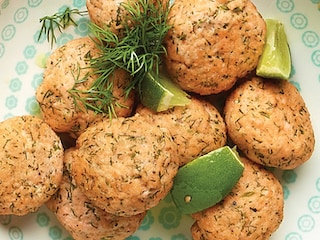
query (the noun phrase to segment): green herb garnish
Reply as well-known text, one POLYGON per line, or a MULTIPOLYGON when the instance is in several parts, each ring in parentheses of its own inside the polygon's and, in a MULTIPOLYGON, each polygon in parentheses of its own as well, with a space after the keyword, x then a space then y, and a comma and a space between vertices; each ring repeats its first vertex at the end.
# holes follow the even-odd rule
MULTIPOLYGON (((109 115, 115 115, 114 106, 126 107, 118 104, 116 99, 112 93, 113 82, 111 76, 117 68, 123 69, 131 74, 132 80, 125 90, 127 97, 133 89, 138 89, 139 93, 142 81, 150 71, 159 76, 159 67, 161 63, 161 55, 167 53, 163 44, 163 40, 166 34, 171 27, 167 24, 167 19, 170 9, 170 4, 168 0, 165 4, 160 0, 128 0, 119 4, 119 13, 124 12, 123 16, 120 16, 123 21, 121 24, 122 28, 118 35, 111 30, 110 26, 101 27, 92 23, 89 26, 92 38, 102 53, 99 57, 93 58, 88 54, 87 59, 90 63, 93 71, 98 77, 88 90, 83 90, 77 89, 78 84, 83 83, 86 79, 78 79, 75 73, 75 85, 69 92, 74 99, 76 105, 80 108, 79 102, 87 109, 92 110, 98 113, 108 113, 109 115), (124 10, 120 12, 120 7, 124 10)), ((88 12, 68 8, 63 12, 41 18, 42 25, 39 37, 39 40, 43 33, 47 36, 47 40, 53 44, 56 40, 55 31, 56 27, 60 32, 70 24, 77 25, 72 16, 75 15, 84 15, 88 12)))
POLYGON ((155 2, 148 0, 130 0, 121 3, 121 7, 130 14, 123 16, 123 30, 120 37, 113 33, 109 27, 102 28, 94 24, 89 25, 94 40, 103 53, 99 57, 90 59, 91 66, 98 77, 88 90, 77 90, 75 86, 70 92, 72 95, 83 103, 89 109, 99 113, 105 112, 110 113, 109 110, 114 108, 109 106, 115 103, 110 88, 113 84, 110 78, 113 73, 118 67, 127 71, 132 75, 132 80, 126 90, 126 97, 130 94, 131 90, 140 88, 141 83, 148 72, 153 71, 158 75, 161 61, 161 55, 167 52, 163 44, 163 40, 170 27, 167 23, 167 19, 170 8, 169 2, 164 6, 160 1, 155 2))
POLYGON ((60 33, 69 26, 72 25, 77 26, 77 24, 74 19, 73 17, 74 15, 78 15, 82 16, 87 15, 87 11, 81 11, 78 9, 70 9, 68 6, 63 12, 57 13, 54 14, 50 16, 46 16, 41 18, 40 21, 42 24, 39 35, 38 40, 39 41, 43 34, 45 34, 47 38, 48 42, 50 42, 52 48, 53 45, 56 41, 55 30, 58 29, 60 33))

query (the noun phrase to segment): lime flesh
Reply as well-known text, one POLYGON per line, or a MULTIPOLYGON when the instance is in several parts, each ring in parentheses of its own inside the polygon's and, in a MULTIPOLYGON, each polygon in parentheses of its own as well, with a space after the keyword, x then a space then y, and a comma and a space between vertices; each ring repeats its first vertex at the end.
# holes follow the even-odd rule
POLYGON ((271 19, 266 19, 266 25, 267 29, 266 36, 266 41, 263 52, 259 60, 258 65, 256 69, 256 74, 261 77, 268 78, 285 79, 289 79, 291 72, 291 59, 290 50, 287 39, 283 24, 277 20, 271 19))
POLYGON ((141 84, 140 95, 141 103, 152 110, 157 112, 164 111, 171 108, 175 106, 184 106, 190 103, 190 99, 188 94, 170 80, 166 75, 162 74, 157 75, 157 74, 153 72, 149 72, 144 79, 141 84))
POLYGON ((176 176, 175 177, 173 187, 171 191, 171 195, 174 202, 177 207, 182 213, 189 214, 203 210, 214 205, 220 201, 231 191, 242 175, 244 169, 244 165, 240 160, 239 156, 235 150, 227 146, 224 146, 196 159, 180 168, 176 176))

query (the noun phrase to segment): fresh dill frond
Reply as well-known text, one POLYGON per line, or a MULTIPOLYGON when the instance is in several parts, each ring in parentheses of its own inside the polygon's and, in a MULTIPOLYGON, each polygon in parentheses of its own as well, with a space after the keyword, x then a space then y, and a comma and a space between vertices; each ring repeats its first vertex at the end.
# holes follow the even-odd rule
MULTIPOLYGON (((128 96, 132 90, 138 88, 148 72, 155 71, 158 75, 161 62, 161 55, 167 53, 163 44, 163 40, 170 27, 167 23, 167 19, 170 8, 169 1, 164 5, 160 0, 156 1, 148 0, 129 0, 120 4, 127 13, 122 24, 123 28, 120 37, 113 33, 109 27, 102 28, 94 24, 89 25, 92 38, 96 43, 97 47, 101 50, 102 54, 98 57, 90 59, 90 63, 93 70, 98 77, 88 90, 82 91, 81 96, 87 96, 85 100, 83 97, 80 99, 86 107, 100 113, 108 111, 114 112, 115 99, 112 98, 112 89, 109 88, 112 84, 111 74, 118 68, 123 69, 130 73, 132 77, 130 83, 126 89, 126 96, 128 96)), ((77 92, 76 88, 71 91, 77 92)))
POLYGON ((40 32, 38 38, 38 42, 42 36, 43 35, 47 36, 46 37, 48 42, 50 42, 51 46, 51 48, 56 41, 56 37, 55 34, 56 28, 60 33, 70 25, 78 26, 74 18, 75 15, 84 16, 88 14, 88 12, 86 11, 81 11, 78 9, 72 9, 68 7, 62 12, 56 13, 50 16, 47 16, 40 18, 41 27, 40 32))
POLYGON ((105 112, 103 113, 108 113, 109 117, 111 118, 116 115, 115 107, 117 107, 121 108, 126 107, 126 106, 119 104, 118 99, 114 97, 112 93, 112 89, 104 89, 103 91, 93 90, 95 89, 83 90, 79 90, 75 88, 69 90, 69 92, 76 101, 74 102, 77 109, 82 109, 84 105, 85 107, 84 111, 85 110, 91 110, 98 113, 105 112), (82 105, 79 104, 80 101, 82 105))
MULTIPOLYGON (((109 82, 110 84, 103 86, 99 86, 95 88, 83 89, 83 86, 89 78, 98 73, 93 71, 91 67, 81 68, 78 64, 72 71, 74 81, 74 85, 72 89, 68 90, 68 92, 72 97, 74 102, 75 108, 79 110, 84 112, 89 110, 93 111, 97 113, 107 113, 110 119, 114 116, 116 116, 115 108, 126 108, 128 107, 120 103, 118 98, 113 95, 113 88, 114 86, 112 81, 109 82), (81 75, 81 70, 90 70, 82 76, 81 75), (82 86, 80 90, 80 86, 82 86)), ((91 53, 89 50, 85 55, 84 60, 88 62, 92 59, 91 53)), ((108 74, 112 79, 114 73, 114 69, 109 69, 108 74)))

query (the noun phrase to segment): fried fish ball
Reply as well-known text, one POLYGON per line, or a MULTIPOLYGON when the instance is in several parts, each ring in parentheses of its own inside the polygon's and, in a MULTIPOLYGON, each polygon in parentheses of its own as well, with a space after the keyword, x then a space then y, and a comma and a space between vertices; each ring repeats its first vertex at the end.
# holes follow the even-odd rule
POLYGON ((246 155, 250 159, 263 165, 285 169, 292 169, 298 167, 310 158, 314 150, 315 140, 309 112, 303 99, 296 87, 286 80, 273 80, 254 77, 245 81, 233 91, 227 98, 225 108, 225 119, 229 135, 232 140, 246 155))
POLYGON ((125 118, 107 119, 89 127, 84 133, 80 135, 77 141, 77 149, 74 153, 75 164, 72 167, 72 172, 77 184, 85 195, 96 205, 108 212, 120 216, 129 216, 139 214, 146 211, 155 206, 167 195, 171 188, 173 183, 173 179, 178 170, 177 150, 172 138, 168 130, 159 126, 156 126, 145 118, 136 116, 125 118))
POLYGON ((123 22, 126 15, 124 8, 120 5, 124 2, 126 2, 126 0, 87 0, 86 3, 86 7, 87 7, 90 18, 91 21, 102 28, 106 27, 106 26, 110 28, 111 31, 117 34, 119 34, 121 30, 123 27, 123 22))
POLYGON ((245 158, 242 158, 245 168, 242 176, 239 181, 227 197, 219 203, 212 207, 192 215, 195 221, 191 228, 192 236, 194 240, 220 240, 224 239, 251 240, 265 240, 270 238, 271 234, 277 230, 283 219, 283 210, 284 202, 282 186, 276 177, 262 166, 245 158))
POLYGON ((64 157, 64 173, 62 182, 59 189, 51 199, 46 204, 49 209, 55 214, 58 220, 72 236, 75 240, 92 239, 90 240, 111 239, 117 239, 121 240, 127 238, 137 230, 146 213, 143 213, 128 217, 121 217, 108 213, 92 204, 88 198, 84 195, 77 185, 70 173, 72 164, 74 160, 72 156, 73 148, 66 150, 64 157))
POLYGON ((247 0, 237 0, 233 1, 217 0, 175 0, 167 21, 172 27, 169 31, 165 39, 165 44, 167 51, 164 62, 169 73, 173 80, 185 90, 203 95, 216 94, 229 89, 233 86, 238 79, 243 77, 253 70, 257 65, 259 57, 262 53, 265 41, 266 30, 266 26, 265 22, 251 1, 247 0))
POLYGON ((165 127, 170 131, 178 148, 178 157, 180 162, 180 166, 182 166, 196 158, 225 145, 227 140, 226 126, 224 120, 217 109, 212 104, 205 100, 192 96, 191 101, 188 105, 181 107, 175 107, 166 111, 156 113, 141 105, 138 107, 136 112, 141 115, 147 117, 158 125, 165 127))
MULTIPOLYGON (((93 122, 99 120, 105 116, 105 114, 98 114, 91 110, 86 108, 80 100, 75 101, 70 92, 75 87, 79 90, 87 90, 97 78, 97 76, 90 67, 90 63, 89 58, 93 58, 98 57, 100 53, 94 41, 88 36, 83 38, 75 39, 68 42, 56 50, 49 56, 43 78, 43 82, 39 86, 36 91, 36 98, 39 103, 44 120, 57 132, 68 132, 76 137, 93 122), (81 81, 78 83, 75 81, 81 81)), ((115 111, 118 116, 127 116, 131 114, 134 98, 133 93, 127 98, 125 95, 125 89, 129 83, 130 77, 128 73, 120 69, 115 71, 112 76, 113 86, 113 94, 119 104, 127 107, 119 107, 115 106, 115 111)))
MULTIPOLYGON (((88 10, 89 15, 92 22, 102 28, 108 27, 111 31, 119 36, 122 36, 122 31, 124 27, 125 22, 130 15, 125 9, 122 5, 124 4, 129 4, 133 6, 139 2, 139 0, 86 0, 86 6, 88 10)), ((158 1, 160 1, 164 7, 168 0, 149 0, 155 4, 158 4, 158 1)), ((131 22, 125 23, 131 25, 131 22)))
POLYGON ((18 116, 7 119, 0 123, 0 190, 0 215, 25 215, 31 212, 34 212, 52 196, 57 190, 62 179, 63 167, 63 154, 64 150, 60 139, 50 127, 42 120, 34 116, 18 116))

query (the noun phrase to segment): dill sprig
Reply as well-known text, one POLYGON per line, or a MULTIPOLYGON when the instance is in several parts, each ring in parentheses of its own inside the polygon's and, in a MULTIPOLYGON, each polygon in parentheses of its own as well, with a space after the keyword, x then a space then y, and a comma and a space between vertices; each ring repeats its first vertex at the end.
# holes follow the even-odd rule
POLYGON ((77 15, 82 16, 87 15, 87 11, 81 11, 78 9, 71 9, 68 7, 62 12, 56 13, 50 16, 47 16, 40 18, 40 23, 43 23, 42 24, 38 38, 38 42, 39 41, 43 34, 47 37, 47 41, 50 42, 52 48, 53 44, 57 41, 55 34, 57 28, 60 33, 66 28, 71 25, 77 26, 77 24, 73 17, 75 15, 77 15))
POLYGON ((111 76, 117 68, 123 69, 127 71, 131 74, 132 80, 126 89, 126 96, 128 96, 132 90, 138 88, 148 72, 155 71, 158 75, 161 61, 161 55, 167 52, 163 44, 163 40, 170 27, 167 23, 167 19, 170 8, 169 1, 164 5, 160 0, 156 1, 148 0, 129 0, 121 3, 121 7, 129 14, 124 15, 123 28, 121 33, 121 37, 112 32, 108 25, 104 28, 98 26, 94 24, 90 24, 90 30, 94 40, 102 53, 99 57, 90 59, 91 66, 98 77, 88 90, 77 90, 75 86, 70 92, 88 108, 98 113, 108 112, 110 116, 110 109, 114 109, 113 104, 117 104, 115 100, 112 96, 112 80, 111 76))
MULTIPOLYGON (((113 94, 113 82, 110 81, 110 84, 104 88, 101 87, 102 90, 90 88, 87 90, 82 90, 75 88, 80 84, 82 84, 87 81, 91 74, 95 74, 91 72, 87 72, 83 77, 80 77, 81 72, 82 69, 78 64, 77 67, 72 73, 73 77, 75 81, 74 87, 68 91, 73 98, 75 107, 81 111, 87 111, 87 108, 96 112, 104 112, 108 113, 110 118, 116 115, 115 107, 127 107, 118 102, 118 100, 113 94)), ((90 61, 92 58, 90 51, 85 54, 85 61, 90 61)))

